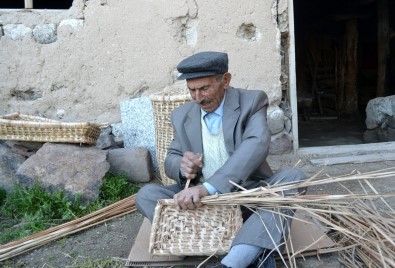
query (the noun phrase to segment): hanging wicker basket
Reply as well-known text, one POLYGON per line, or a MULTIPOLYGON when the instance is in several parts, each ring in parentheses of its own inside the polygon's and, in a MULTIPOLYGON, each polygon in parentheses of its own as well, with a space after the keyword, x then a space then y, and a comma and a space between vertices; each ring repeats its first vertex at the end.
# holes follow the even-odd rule
POLYGON ((239 206, 233 205, 205 205, 199 208, 192 210, 177 210, 172 199, 167 199, 163 200, 159 200, 155 209, 150 238, 149 253, 156 255, 192 256, 196 255, 209 256, 213 254, 222 255, 227 253, 235 236, 242 224, 242 214, 239 206))
POLYGON ((99 124, 83 122, 81 123, 65 123, 54 120, 36 116, 20 114, 21 113, 15 113, 10 115, 0 116, 0 139, 7 140, 29 141, 40 142, 78 143, 95 144, 100 134, 100 128, 106 126, 106 124, 99 124))

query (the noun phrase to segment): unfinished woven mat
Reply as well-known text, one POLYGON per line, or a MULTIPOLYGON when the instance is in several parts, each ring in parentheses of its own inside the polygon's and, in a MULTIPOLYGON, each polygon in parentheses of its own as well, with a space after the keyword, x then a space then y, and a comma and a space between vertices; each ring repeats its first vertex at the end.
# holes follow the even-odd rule
POLYGON ((100 125, 98 124, 84 122, 82 123, 65 123, 41 117, 16 113, 8 115, 0 117, 0 139, 7 140, 32 141, 37 142, 53 142, 76 143, 80 143, 95 144, 100 134, 100 125))
POLYGON ((186 256, 201 255, 209 256, 213 254, 222 255, 228 252, 235 236, 242 224, 242 214, 239 206, 231 205, 219 205, 209 206, 205 205, 199 208, 192 210, 177 210, 171 198, 164 200, 159 200, 158 204, 155 209, 150 238, 149 253, 156 255, 167 255, 186 256))
POLYGON ((167 150, 173 138, 173 129, 171 123, 171 113, 174 109, 183 104, 191 100, 191 97, 189 91, 186 87, 182 88, 170 90, 163 90, 165 91, 150 96, 151 101, 152 105, 155 123, 156 147, 157 163, 158 161, 160 176, 162 181, 164 185, 174 184, 175 182, 166 176, 164 169, 164 162, 167 152, 167 150))

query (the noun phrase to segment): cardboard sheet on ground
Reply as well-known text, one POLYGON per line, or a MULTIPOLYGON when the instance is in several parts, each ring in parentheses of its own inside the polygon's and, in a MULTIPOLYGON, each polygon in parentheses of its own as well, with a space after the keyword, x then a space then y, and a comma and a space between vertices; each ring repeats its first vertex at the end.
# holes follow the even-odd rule
MULTIPOLYGON (((305 256, 317 254, 318 250, 334 247, 335 245, 330 238, 326 236, 323 228, 313 222, 312 219, 307 216, 302 212, 297 212, 293 221, 291 229, 292 244, 288 240, 288 247, 291 252, 296 252, 303 251, 302 255, 305 256)), ((181 258, 177 256, 156 256, 148 253, 151 225, 147 219, 144 219, 134 244, 129 255, 126 267, 161 266, 168 266, 180 264, 187 265, 193 265, 201 263, 207 257, 197 256, 193 256, 185 258, 181 258)), ((287 252, 284 252, 283 256, 287 256, 287 252)))

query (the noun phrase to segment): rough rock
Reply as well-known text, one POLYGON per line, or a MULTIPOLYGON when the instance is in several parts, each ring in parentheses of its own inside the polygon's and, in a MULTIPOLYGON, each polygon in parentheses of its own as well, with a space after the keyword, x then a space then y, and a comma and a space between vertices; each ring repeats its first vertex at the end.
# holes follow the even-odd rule
POLYGON ((67 26, 69 26, 74 29, 78 29, 83 27, 83 25, 84 21, 81 19, 65 19, 67 20, 62 20, 59 25, 59 28, 67 26))
POLYGON ((33 35, 35 39, 38 43, 45 44, 49 44, 55 42, 57 39, 56 24, 52 23, 48 23, 48 24, 37 25, 33 30, 33 35))
POLYGON ((370 100, 367 106, 366 111, 366 123, 367 129, 364 134, 363 138, 365 142, 369 143, 382 142, 392 141, 395 139, 394 135, 395 121, 395 95, 391 96, 381 97, 370 100))
POLYGON ((386 129, 378 128, 374 129, 369 129, 364 132, 363 137, 363 141, 366 143, 386 142, 388 141, 388 133, 386 129))
POLYGON ((267 116, 268 126, 270 130, 272 135, 279 133, 284 130, 284 125, 285 121, 284 112, 277 106, 273 107, 269 107, 267 114, 267 116))
POLYGON ((59 144, 45 143, 41 149, 22 164, 17 171, 18 183, 30 187, 37 181, 44 187, 51 191, 59 189, 64 189, 72 199, 76 194, 81 194, 83 202, 96 199, 99 195, 99 191, 103 178, 108 171, 110 166, 106 159, 107 153, 94 147, 89 147, 67 144, 59 144))
POLYGON ((0 187, 7 191, 11 191, 13 187, 17 180, 16 173, 18 169, 26 159, 25 157, 17 153, 12 152, 12 148, 5 143, 6 142, 1 142, 0 145, 0 187))
POLYGON ((292 129, 292 122, 290 118, 286 117, 285 118, 285 124, 284 124, 285 126, 285 130, 289 133, 291 133, 292 129))
POLYGON ((370 100, 367 105, 366 110, 366 125, 368 129, 373 129, 381 126, 383 122, 385 122, 386 118, 389 117, 395 116, 395 95, 391 96, 385 97, 380 97, 370 100))
POLYGON ((124 101, 120 103, 121 116, 122 120, 122 127, 124 138, 125 148, 134 147, 142 147, 146 148, 150 151, 152 163, 155 170, 159 169, 156 157, 155 127, 153 111, 151 101, 149 97, 142 97, 124 101))
POLYGON ((130 182, 148 182, 151 180, 153 171, 151 159, 149 151, 145 148, 141 147, 130 147, 128 148, 123 148, 110 150, 108 153, 108 160, 110 164, 110 171, 116 174, 126 174, 130 182))
POLYGON ((111 124, 112 132, 114 139, 116 143, 119 147, 123 147, 124 142, 124 138, 122 126, 122 123, 117 123, 115 124, 111 124))
POLYGON ((395 141, 395 129, 393 128, 388 128, 387 140, 390 141, 395 141))
POLYGON ((101 149, 109 149, 109 148, 113 149, 118 148, 118 145, 116 143, 112 134, 112 130, 111 127, 102 128, 99 136, 96 142, 96 148, 101 149))
POLYGON ((44 143, 40 142, 20 141, 8 140, 5 142, 6 146, 10 147, 12 152, 21 155, 25 157, 29 157, 33 155, 42 147, 44 143))
POLYGON ((291 139, 289 135, 285 133, 280 133, 271 137, 271 142, 269 148, 269 154, 274 155, 279 155, 291 152, 293 148, 291 139))
POLYGON ((395 116, 392 116, 388 117, 386 121, 386 125, 390 128, 391 128, 395 129, 395 116))
POLYGON ((32 32, 32 29, 22 24, 8 24, 3 26, 4 34, 5 36, 9 37, 13 40, 22 40, 27 36, 31 36, 32 32))

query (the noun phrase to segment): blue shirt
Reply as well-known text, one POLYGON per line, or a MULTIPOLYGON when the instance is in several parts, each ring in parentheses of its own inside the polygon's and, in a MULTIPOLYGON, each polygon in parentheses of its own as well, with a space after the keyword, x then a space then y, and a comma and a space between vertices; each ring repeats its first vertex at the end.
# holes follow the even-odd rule
POLYGON ((216 134, 217 134, 222 124, 222 120, 224 103, 225 98, 224 98, 221 103, 220 105, 214 112, 208 113, 201 109, 201 116, 206 124, 207 127, 211 134, 215 135, 216 134))

